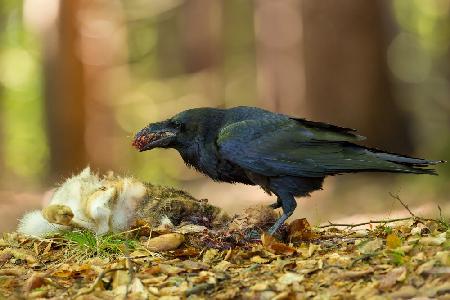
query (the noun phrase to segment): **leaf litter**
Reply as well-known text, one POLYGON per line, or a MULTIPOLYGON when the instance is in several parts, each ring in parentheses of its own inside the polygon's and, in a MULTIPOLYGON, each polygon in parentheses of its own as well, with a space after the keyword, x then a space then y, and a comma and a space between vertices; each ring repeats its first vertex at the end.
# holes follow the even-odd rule
POLYGON ((126 232, 98 236, 88 231, 74 230, 43 239, 36 239, 14 233, 5 233, 0 241, 0 299, 36 299, 40 298, 65 299, 323 299, 396 299, 423 298, 450 299, 450 233, 448 225, 442 218, 438 220, 426 219, 415 216, 393 222, 372 222, 376 226, 363 230, 352 224, 331 224, 320 227, 312 227, 306 219, 295 220, 283 227, 276 237, 263 233, 276 217, 264 207, 250 209, 230 220, 222 229, 212 229, 196 222, 154 227, 144 222, 138 223, 138 227, 126 232), (260 241, 249 237, 249 233, 255 230, 262 234, 260 241))

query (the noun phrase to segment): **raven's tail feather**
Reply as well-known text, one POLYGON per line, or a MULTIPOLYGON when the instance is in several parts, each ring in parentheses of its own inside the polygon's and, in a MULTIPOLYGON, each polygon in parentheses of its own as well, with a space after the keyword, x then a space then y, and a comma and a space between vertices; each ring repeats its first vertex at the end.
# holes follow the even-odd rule
POLYGON ((436 175, 436 171, 427 167, 441 163, 447 162, 443 160, 428 160, 419 158, 415 158, 403 155, 381 151, 377 149, 369 148, 365 148, 368 150, 375 156, 379 159, 396 164, 399 167, 398 172, 407 173, 425 174, 436 175))

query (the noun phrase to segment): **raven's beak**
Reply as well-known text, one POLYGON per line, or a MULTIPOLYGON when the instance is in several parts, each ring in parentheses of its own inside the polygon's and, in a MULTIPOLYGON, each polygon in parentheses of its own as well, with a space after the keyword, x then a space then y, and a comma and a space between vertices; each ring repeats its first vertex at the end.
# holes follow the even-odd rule
POLYGON ((136 134, 134 139, 132 145, 141 152, 144 151, 159 147, 163 148, 169 146, 170 143, 175 140, 177 133, 177 129, 168 127, 165 122, 156 123, 150 124, 146 127, 141 130, 136 134))

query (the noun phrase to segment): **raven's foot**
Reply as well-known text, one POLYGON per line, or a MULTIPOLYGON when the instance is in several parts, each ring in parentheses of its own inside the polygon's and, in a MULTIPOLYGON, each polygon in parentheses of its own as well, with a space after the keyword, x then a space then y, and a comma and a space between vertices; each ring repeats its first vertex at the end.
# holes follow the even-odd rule
POLYGON ((282 202, 280 198, 278 197, 276 202, 269 205, 270 208, 277 209, 282 207, 282 202))
POLYGON ((289 217, 289 215, 285 213, 283 213, 273 226, 268 230, 268 232, 270 235, 274 235, 276 232, 284 223, 289 217))
POLYGON ((268 206, 273 209, 277 209, 281 207, 282 206, 281 203, 277 202, 273 203, 268 206))
POLYGON ((252 240, 260 240, 261 238, 261 233, 254 229, 251 230, 245 234, 245 239, 252 240))

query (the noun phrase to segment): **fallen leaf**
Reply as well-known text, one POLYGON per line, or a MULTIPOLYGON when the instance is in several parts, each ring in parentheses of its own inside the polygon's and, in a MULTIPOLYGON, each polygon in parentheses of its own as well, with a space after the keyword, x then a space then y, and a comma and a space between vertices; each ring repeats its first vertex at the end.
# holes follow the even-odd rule
POLYGON ((275 254, 291 255, 295 253, 295 249, 289 246, 278 241, 272 236, 268 234, 264 233, 261 237, 262 245, 269 251, 275 254))
POLYGON ((289 241, 294 242, 309 240, 316 238, 316 234, 312 231, 311 227, 306 218, 301 218, 303 219, 297 219, 291 222, 288 227, 289 232, 288 237, 289 241))
POLYGON ((216 265, 215 265, 213 269, 216 271, 222 272, 227 270, 232 264, 229 262, 224 260, 220 262, 216 265))
POLYGON ((255 291, 263 291, 268 289, 268 283, 266 282, 259 282, 254 285, 250 287, 250 290, 255 291))
POLYGON ((373 273, 375 271, 371 268, 368 268, 364 270, 346 271, 341 273, 337 275, 336 279, 349 279, 353 280, 354 279, 358 279, 366 276, 373 273))
POLYGON ((417 290, 415 287, 411 286, 403 286, 398 290, 389 294, 388 295, 388 299, 400 299, 405 298, 403 299, 408 299, 412 298, 417 295, 417 290))
POLYGON ((159 264, 159 269, 161 273, 168 274, 177 274, 183 272, 185 269, 175 266, 168 264, 159 264))
POLYGON ((438 251, 435 256, 438 261, 444 266, 450 266, 450 251, 438 251))
POLYGON ((423 237, 419 239, 419 244, 424 245, 438 246, 442 244, 446 241, 446 232, 444 232, 436 236, 431 236, 423 237))
POLYGON ((154 238, 148 240, 146 244, 146 246, 149 250, 154 251, 166 251, 173 250, 179 247, 184 241, 185 240, 184 235, 177 233, 167 233, 169 234, 164 234, 154 238))
POLYGON ((386 245, 388 249, 394 249, 400 247, 402 243, 400 238, 395 234, 389 234, 386 238, 386 245))
POLYGON ((362 254, 368 254, 373 253, 378 250, 382 247, 383 243, 381 239, 375 239, 370 241, 369 241, 359 246, 359 252, 362 254))
POLYGON ((258 255, 254 256, 249 260, 254 263, 263 264, 269 262, 270 260, 263 258, 258 255))
POLYGON ((394 286, 396 282, 401 281, 403 281, 406 277, 406 268, 403 266, 390 270, 386 275, 385 274, 379 282, 379 288, 381 291, 385 291, 389 289, 394 286))
POLYGON ((300 282, 304 279, 304 275, 291 272, 287 272, 278 278, 278 282, 282 284, 289 285, 295 282, 300 282))
POLYGON ((416 269, 416 273, 419 274, 423 274, 421 273, 427 272, 433 268, 436 262, 436 260, 432 259, 422 264, 416 269))
POLYGON ((332 265, 339 266, 345 268, 349 267, 350 266, 352 262, 351 258, 347 256, 343 256, 336 252, 335 252, 328 256, 327 261, 328 265, 332 265))
POLYGON ((28 293, 37 288, 41 287, 44 283, 45 274, 44 273, 34 272, 28 279, 25 283, 24 290, 25 293, 28 293))
POLYGON ((182 262, 181 261, 180 267, 182 267, 188 270, 204 270, 209 268, 209 266, 207 264, 190 260, 186 260, 182 262))
POLYGON ((209 264, 216 260, 219 254, 219 251, 216 249, 209 249, 204 253, 202 261, 205 263, 209 264))

